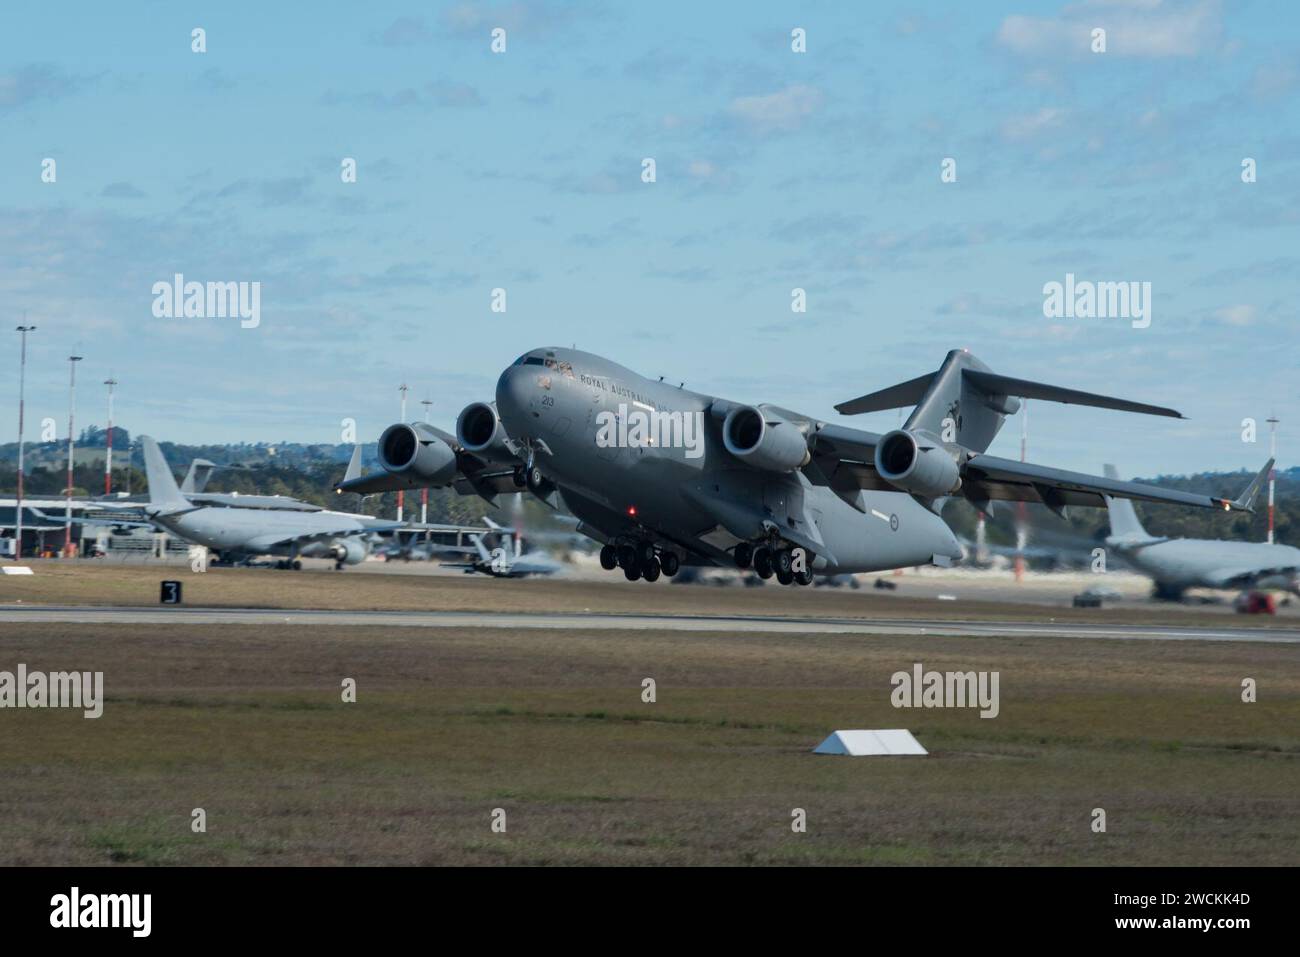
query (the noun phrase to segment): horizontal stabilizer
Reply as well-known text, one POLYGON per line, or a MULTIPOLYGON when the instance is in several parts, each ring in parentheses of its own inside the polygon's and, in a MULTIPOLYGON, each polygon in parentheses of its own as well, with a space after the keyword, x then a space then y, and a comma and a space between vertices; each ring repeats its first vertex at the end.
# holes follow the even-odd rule
POLYGON ((1080 405, 1130 412, 1180 418, 1184 418, 1177 410, 1127 400, 999 375, 994 373, 967 368, 963 370, 964 378, 989 395, 1002 395, 1080 405))
POLYGON ((839 404, 834 407, 839 414, 852 415, 913 406, 920 402, 934 377, 935 373, 929 373, 910 380, 839 404))

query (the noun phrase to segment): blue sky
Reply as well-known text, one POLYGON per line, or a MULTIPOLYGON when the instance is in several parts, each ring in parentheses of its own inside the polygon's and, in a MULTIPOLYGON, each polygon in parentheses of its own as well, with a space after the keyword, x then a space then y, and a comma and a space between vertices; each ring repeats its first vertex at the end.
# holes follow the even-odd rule
MULTIPOLYGON (((67 354, 81 353, 78 422, 104 423, 104 378, 116 375, 119 424, 175 441, 339 441, 340 419, 351 416, 369 440, 397 415, 401 381, 447 426, 466 402, 490 398, 498 371, 528 347, 576 344, 649 374, 743 401, 768 401, 836 421, 833 403, 932 370, 950 347, 968 347, 998 372, 1179 407, 1187 422, 1032 403, 1029 444, 1033 461, 1098 472, 1105 459, 1136 475, 1260 466, 1268 446, 1241 443, 1240 420, 1282 416, 1282 465, 1295 464, 1300 306, 1300 15, 1293 4, 1094 0, 1078 3, 745 3, 636 5, 524 1, 499 4, 267 3, 22 5, 9 10, 0 40, 0 290, 10 319, 35 323, 28 373, 29 421, 66 420, 67 354), (243 330, 236 319, 155 319, 151 286, 179 272, 193 280, 261 282, 261 325, 243 330), (1069 273, 1086 280, 1152 282, 1152 321, 1044 318, 1042 286, 1069 273), (793 287, 807 289, 808 313, 790 312, 793 287), (1089 51, 1092 28, 1107 29, 1106 53, 1089 51), (357 159, 357 183, 341 182, 342 158, 357 159), (489 310, 494 287, 507 289, 507 313, 489 310), (1242 158, 1257 161, 1258 182, 1241 183, 1242 158), (791 52, 790 31, 807 30, 807 53, 791 52), (957 160, 957 182, 939 181, 943 158, 957 160), (506 29, 506 53, 490 52, 492 28, 506 29), (191 52, 192 28, 206 29, 207 53, 191 52), (641 182, 642 158, 656 159, 657 183, 641 182), (57 160, 57 183, 40 182, 44 158, 57 160)), ((17 334, 8 333, 2 381, 16 394, 17 334)), ((5 397, 0 442, 17 437, 14 396, 5 397)), ((1015 455, 1020 426, 1013 419, 991 451, 1015 455)), ((878 431, 898 422, 889 412, 845 420, 878 431)))

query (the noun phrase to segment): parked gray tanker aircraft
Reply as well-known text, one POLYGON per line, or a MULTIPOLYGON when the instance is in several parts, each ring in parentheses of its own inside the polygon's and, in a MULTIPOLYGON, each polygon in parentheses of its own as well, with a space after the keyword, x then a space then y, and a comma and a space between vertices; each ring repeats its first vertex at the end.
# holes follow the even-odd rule
MULTIPOLYGON (((149 488, 149 501, 143 509, 151 522, 184 540, 213 550, 223 561, 239 562, 265 555, 281 556, 280 568, 300 568, 300 557, 333 558, 337 568, 362 562, 369 553, 372 534, 405 526, 400 522, 384 522, 335 512, 256 507, 237 507, 192 501, 181 493, 156 441, 148 436, 140 436, 149 488)), ((239 496, 245 500, 254 496, 239 496)))
MULTIPOLYGON (((1106 497, 1111 531, 1105 544, 1119 553, 1136 569, 1154 580, 1155 597, 1179 601, 1188 588, 1251 590, 1284 590, 1300 595, 1300 548, 1276 544, 1158 537, 1149 535, 1141 524, 1130 501, 1106 497)), ((1253 500, 1273 463, 1271 459, 1242 498, 1248 502, 1253 500)), ((1108 477, 1118 477, 1114 465, 1106 465, 1103 470, 1108 477)))
POLYGON ((1175 410, 996 375, 967 351, 951 351, 937 371, 838 405, 844 415, 915 405, 903 427, 882 435, 823 421, 772 405, 751 406, 650 380, 595 354, 553 347, 524 353, 500 375, 494 403, 473 403, 460 412, 455 436, 421 423, 395 423, 378 440, 383 473, 345 481, 339 488, 363 493, 446 484, 487 498, 525 486, 551 505, 563 504, 581 521, 577 529, 604 544, 600 557, 605 568, 621 567, 628 580, 674 575, 682 563, 751 566, 761 577, 810 584, 813 576, 952 562, 961 556, 961 547, 939 513, 946 498, 961 494, 986 511, 994 500, 1041 502, 1060 514, 1069 505, 1102 506, 1106 495, 1211 508, 1248 510, 1249 504, 1055 469, 983 454, 1008 416, 1019 410, 1019 396, 1177 418, 1175 410))

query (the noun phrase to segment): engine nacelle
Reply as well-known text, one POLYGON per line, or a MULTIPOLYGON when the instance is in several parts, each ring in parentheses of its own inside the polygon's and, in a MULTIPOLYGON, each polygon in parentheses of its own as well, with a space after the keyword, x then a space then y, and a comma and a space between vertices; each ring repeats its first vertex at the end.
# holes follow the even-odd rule
POLYGON ((378 455, 381 466, 390 473, 412 477, 429 486, 448 484, 456 476, 457 465, 455 452, 445 441, 419 423, 413 424, 398 423, 388 427, 382 434, 378 443, 378 455))
POLYGON ((780 472, 790 472, 808 463, 810 459, 806 437, 794 424, 773 412, 747 406, 738 406, 730 410, 724 420, 722 430, 724 445, 729 453, 757 468, 780 472))
POLYGON ((904 430, 894 430, 882 437, 875 450, 875 465, 878 472, 889 483, 902 490, 927 498, 935 498, 956 492, 961 486, 960 471, 952 456, 938 443, 904 430))
POLYGON ((369 549, 365 543, 355 538, 347 538, 334 541, 332 548, 334 561, 346 565, 354 565, 364 561, 368 554, 369 549))
POLYGON ((518 461, 505 445, 508 438, 494 404, 478 402, 466 406, 457 418, 456 435, 459 442, 465 450, 490 461, 502 463, 513 463, 518 461))

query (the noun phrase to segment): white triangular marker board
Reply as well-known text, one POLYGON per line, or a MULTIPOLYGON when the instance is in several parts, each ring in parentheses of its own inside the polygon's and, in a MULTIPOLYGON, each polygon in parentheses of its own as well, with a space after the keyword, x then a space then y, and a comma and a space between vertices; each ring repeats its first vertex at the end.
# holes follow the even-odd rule
POLYGON ((813 752, 819 754, 858 756, 889 755, 924 755, 928 753, 907 729, 891 729, 887 730, 837 730, 825 739, 813 752))

